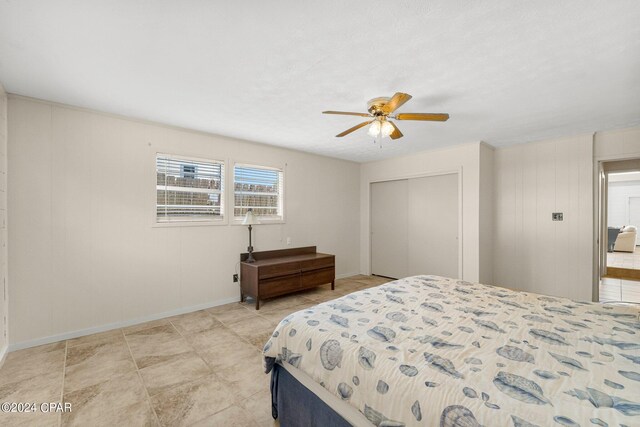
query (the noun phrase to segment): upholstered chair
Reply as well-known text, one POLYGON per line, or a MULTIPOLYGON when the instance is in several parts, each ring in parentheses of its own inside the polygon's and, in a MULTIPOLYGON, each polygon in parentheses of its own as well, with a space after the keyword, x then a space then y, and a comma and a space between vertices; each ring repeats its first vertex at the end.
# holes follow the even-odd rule
POLYGON ((623 252, 635 252, 637 233, 637 228, 634 226, 627 226, 622 229, 621 233, 617 237, 614 247, 614 251, 623 252))

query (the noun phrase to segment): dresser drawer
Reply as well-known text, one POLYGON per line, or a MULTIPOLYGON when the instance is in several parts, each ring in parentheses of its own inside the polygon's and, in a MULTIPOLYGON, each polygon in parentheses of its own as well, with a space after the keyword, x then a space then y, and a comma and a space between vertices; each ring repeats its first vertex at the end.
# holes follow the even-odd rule
POLYGON ((291 262, 287 263, 263 266, 259 267, 259 278, 264 279, 282 276, 300 273, 300 262, 291 262))
POLYGON ((335 278, 335 270, 334 266, 329 268, 319 269, 303 272, 301 276, 301 287, 305 288, 319 285, 331 283, 335 278))
POLYGON ((335 257, 325 257, 311 260, 301 261, 301 269, 303 272, 311 270, 326 268, 330 268, 334 267, 335 263, 335 257))
POLYGON ((269 297, 283 294, 296 291, 301 288, 301 278, 299 273, 295 274, 268 279, 261 279, 259 283, 259 288, 260 298, 269 298, 269 297))

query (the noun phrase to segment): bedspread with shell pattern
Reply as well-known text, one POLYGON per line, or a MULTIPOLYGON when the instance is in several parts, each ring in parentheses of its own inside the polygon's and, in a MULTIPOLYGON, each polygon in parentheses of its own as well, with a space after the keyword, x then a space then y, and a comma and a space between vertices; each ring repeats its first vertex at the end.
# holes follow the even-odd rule
POLYGON ((636 307, 597 304, 516 291, 435 276, 414 276, 358 292, 291 314, 280 322, 264 349, 266 373, 270 372, 274 363, 289 364, 301 370, 325 388, 359 410, 376 426, 511 426, 515 427, 546 426, 640 426, 640 310, 636 307))

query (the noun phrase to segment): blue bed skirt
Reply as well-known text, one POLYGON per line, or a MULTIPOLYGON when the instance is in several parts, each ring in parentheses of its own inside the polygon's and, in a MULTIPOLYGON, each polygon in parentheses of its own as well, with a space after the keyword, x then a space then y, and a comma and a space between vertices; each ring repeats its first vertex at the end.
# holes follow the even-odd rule
POLYGON ((275 364, 271 373, 272 415, 274 419, 278 418, 281 427, 305 427, 309 426, 326 427, 346 427, 351 425, 336 412, 297 380, 288 372, 278 364, 275 364))

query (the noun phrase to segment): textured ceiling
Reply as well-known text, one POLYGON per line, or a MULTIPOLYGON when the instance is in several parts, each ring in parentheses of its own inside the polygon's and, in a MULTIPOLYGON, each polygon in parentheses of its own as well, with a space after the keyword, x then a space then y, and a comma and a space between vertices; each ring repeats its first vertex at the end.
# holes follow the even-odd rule
POLYGON ((640 0, 460 1, 317 1, 105 0, 101 1, 25 0, 0 0, 0 80, 8 92, 356 161, 366 161, 480 140, 495 146, 640 124, 640 0), (392 95, 396 90, 410 93, 415 97, 399 110, 405 112, 449 112, 452 118, 447 123, 399 122, 405 137, 393 143, 386 139, 382 148, 374 145, 364 129, 342 139, 333 135, 360 122, 358 117, 326 116, 319 113, 325 109, 365 111, 368 98, 392 95))

